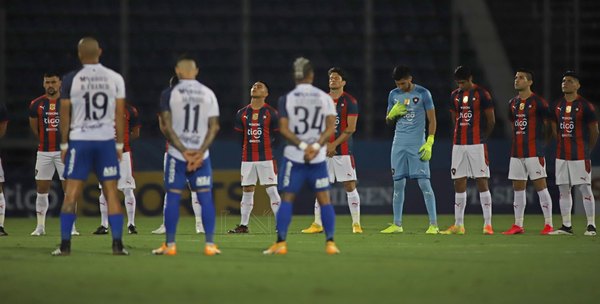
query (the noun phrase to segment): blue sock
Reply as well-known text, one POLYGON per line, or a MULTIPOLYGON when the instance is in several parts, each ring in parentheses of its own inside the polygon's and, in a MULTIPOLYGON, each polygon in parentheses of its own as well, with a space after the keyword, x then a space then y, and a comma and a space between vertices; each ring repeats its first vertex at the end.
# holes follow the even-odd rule
POLYGON ((321 217, 323 225, 324 230, 326 235, 326 240, 329 241, 333 241, 333 238, 335 230, 335 214, 334 210, 333 205, 329 204, 325 205, 321 205, 321 217))
POLYGON ((175 243, 175 238, 176 230, 179 217, 179 207, 180 203, 181 195, 180 193, 168 192, 167 195, 166 206, 164 214, 165 219, 166 237, 166 243, 175 243))
POLYGON ((437 225, 436 204, 435 194, 434 193, 429 179, 418 179, 419 186, 422 191, 427 210, 429 217, 429 221, 431 225, 437 225))
POLYGON ((406 179, 404 178, 394 182, 393 190, 393 207, 394 223, 398 226, 402 226, 402 217, 405 194, 406 179))
POLYGON ((74 213, 62 213, 62 211, 60 215, 61 229, 61 240, 66 241, 72 240, 71 239, 71 234, 73 223, 75 222, 76 216, 74 213))
POLYGON ((197 196, 199 201, 201 205, 201 215, 203 224, 205 231, 205 238, 207 243, 214 243, 214 236, 216 217, 216 213, 213 200, 212 193, 212 189, 205 192, 197 192, 197 196))
POLYGON ((108 220, 112 235, 112 239, 115 240, 121 240, 122 238, 123 228, 124 218, 123 214, 114 214, 110 215, 109 213, 108 218, 108 220))
POLYGON ((289 225, 291 221, 292 215, 293 210, 291 202, 282 201, 279 209, 276 216, 276 225, 278 237, 277 242, 285 241, 287 234, 289 225))

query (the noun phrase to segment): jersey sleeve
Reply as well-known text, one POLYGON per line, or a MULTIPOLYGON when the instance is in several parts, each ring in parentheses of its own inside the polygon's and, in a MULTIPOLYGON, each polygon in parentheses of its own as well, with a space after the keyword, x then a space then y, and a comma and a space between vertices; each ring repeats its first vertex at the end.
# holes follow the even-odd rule
POLYGON ((209 95, 211 99, 211 101, 209 109, 207 109, 208 111, 208 117, 218 117, 220 113, 219 112, 219 107, 217 99, 215 94, 211 91, 209 95))
POLYGON ((125 86, 123 77, 119 74, 115 73, 116 74, 115 76, 116 94, 116 98, 123 99, 126 97, 125 90, 125 86))
POLYGON ((61 99, 70 99, 71 87, 72 87, 73 79, 77 72, 75 71, 69 73, 62 77, 62 81, 60 93, 61 99))
POLYGON ((423 100, 425 109, 426 111, 428 110, 435 109, 433 101, 432 96, 429 90, 424 90, 424 92, 423 96, 424 100, 423 100))
POLYGON ((358 116, 359 112, 358 103, 356 99, 352 97, 350 97, 348 98, 349 102, 347 104, 347 112, 348 116, 358 116))
POLYGON ((270 108, 271 120, 270 130, 275 132, 279 132, 279 115, 276 109, 270 108))
POLYGON ((240 109, 236 114, 234 121, 234 130, 239 132, 243 132, 243 130, 242 119, 241 118, 244 111, 243 110, 245 109, 240 109))
POLYGON ((169 112, 171 111, 170 106, 170 101, 172 88, 170 88, 165 90, 161 93, 160 100, 160 112, 169 112))
POLYGON ((537 107, 538 111, 540 117, 543 117, 544 120, 551 120, 552 118, 552 114, 551 112, 548 104, 547 101, 542 98, 539 98, 537 107))
POLYGON ((37 118, 37 109, 39 102, 39 100, 35 100, 30 103, 28 111, 28 116, 31 118, 37 118))
MULTIPOLYGON (((508 117, 511 122, 514 122, 514 101, 515 99, 513 98, 509 100, 508 105, 508 112, 507 110, 508 117)), ((539 112, 539 108, 538 106, 538 110, 539 112)))
POLYGON ((386 114, 389 113, 392 108, 395 104, 395 100, 393 98, 394 95, 393 90, 389 92, 388 99, 388 104, 386 112, 386 114))
POLYGON ((456 113, 457 111, 457 109, 455 107, 455 100, 457 97, 458 93, 457 91, 453 91, 451 94, 450 98, 450 102, 449 107, 448 106, 449 111, 456 113))
POLYGON ((584 110, 583 116, 584 118, 584 122, 585 124, 589 124, 598 122, 595 111, 595 108, 592 103, 588 102, 586 102, 583 110, 584 110))
POLYGON ((0 103, 0 122, 4 122, 9 120, 8 116, 8 112, 5 104, 4 103, 0 103))
POLYGON ((494 106, 491 95, 490 94, 487 90, 483 90, 482 88, 481 93, 482 93, 480 97, 481 105, 483 109, 489 109, 494 107, 494 106))
POLYGON ((288 118, 288 115, 286 107, 287 97, 285 96, 281 96, 278 101, 278 109, 280 118, 288 118))

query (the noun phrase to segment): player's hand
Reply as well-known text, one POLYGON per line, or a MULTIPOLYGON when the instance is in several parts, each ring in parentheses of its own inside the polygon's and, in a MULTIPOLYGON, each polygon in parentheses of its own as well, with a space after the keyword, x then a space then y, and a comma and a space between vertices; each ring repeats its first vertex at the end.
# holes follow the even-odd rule
POLYGON ((429 135, 426 142, 419 148, 420 159, 424 161, 428 161, 431 159, 432 153, 432 148, 434 141, 434 137, 433 135, 429 135))
POLYGON ((401 117, 407 114, 408 112, 405 105, 401 102, 397 102, 391 109, 386 117, 386 119, 391 120, 401 117))
POLYGON ((61 159, 63 163, 64 164, 65 164, 67 152, 69 150, 61 150, 61 159))
POLYGON ((119 163, 122 159, 123 151, 124 147, 123 143, 116 143, 115 147, 116 147, 117 156, 119 163))
POLYGON ((186 167, 186 171, 189 172, 194 171, 203 166, 203 154, 205 153, 202 153, 198 150, 187 150, 183 152, 183 156, 187 163, 186 167))
POLYGON ((327 157, 334 157, 332 156, 336 155, 336 150, 337 146, 332 143, 327 143, 327 157))
POLYGON ((319 151, 319 149, 315 149, 315 148, 311 143, 304 151, 304 158, 305 162, 309 162, 316 157, 319 151))

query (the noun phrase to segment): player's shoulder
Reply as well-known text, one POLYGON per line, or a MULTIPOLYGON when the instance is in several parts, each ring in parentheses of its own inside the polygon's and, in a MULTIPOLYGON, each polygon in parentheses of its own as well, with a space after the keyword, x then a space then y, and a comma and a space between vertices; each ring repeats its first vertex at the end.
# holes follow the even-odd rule
POLYGON ((265 103, 264 107, 267 108, 268 111, 272 112, 277 114, 277 110, 274 107, 267 103, 265 103))
POLYGON ((82 72, 83 70, 83 66, 79 68, 71 71, 62 76, 62 81, 63 85, 68 83, 71 84, 76 75, 82 72))
POLYGON ((133 105, 129 103, 126 103, 126 109, 131 113, 135 115, 139 114, 138 113, 138 108, 133 105))
POLYGON ((236 113, 238 114, 236 115, 240 115, 240 114, 245 112, 251 105, 249 104, 247 105, 246 105, 239 109, 238 110, 236 113))
POLYGON ((537 103, 547 107, 548 105, 548 103, 546 99, 542 96, 537 94, 538 93, 533 93, 532 95, 533 101, 534 99, 537 103))
POLYGON ((586 107, 592 110, 593 111, 595 111, 595 108, 593 104, 588 100, 580 95, 579 95, 577 99, 578 100, 586 107))
POLYGON ((123 80, 123 78, 121 74, 117 72, 110 68, 100 64, 99 67, 100 69, 104 70, 106 74, 114 80, 123 80))
POLYGON ((32 107, 41 102, 45 101, 47 99, 46 95, 42 95, 34 99, 30 102, 30 107, 32 107))
POLYGON ((349 101, 354 104, 357 104, 357 99, 352 95, 347 92, 343 92, 342 96, 349 101))
POLYGON ((482 86, 478 84, 475 84, 473 88, 476 91, 481 95, 488 96, 488 97, 491 96, 489 90, 482 86))

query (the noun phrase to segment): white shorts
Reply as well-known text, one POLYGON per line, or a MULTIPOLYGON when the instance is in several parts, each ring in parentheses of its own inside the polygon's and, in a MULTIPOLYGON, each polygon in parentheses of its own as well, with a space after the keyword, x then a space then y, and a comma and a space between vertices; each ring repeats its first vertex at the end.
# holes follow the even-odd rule
POLYGON ((547 177, 546 170, 546 165, 544 157, 535 157, 519 158, 511 157, 510 160, 509 171, 508 176, 509 180, 528 180, 526 179, 535 180, 547 177))
POLYGON ((2 166, 1 157, 0 160, 0 183, 3 183, 5 181, 3 168, 2 166))
MULTIPOLYGON (((118 190, 131 189, 135 189, 136 185, 135 180, 133 176, 133 170, 131 158, 131 152, 123 152, 121 160, 119 164, 120 173, 120 177, 118 181, 118 187, 117 185, 118 190)), ((98 188, 102 189, 101 183, 98 188)))
POLYGON ((556 185, 563 185, 567 184, 572 186, 582 184, 591 184, 591 160, 568 160, 556 159, 556 167, 555 171, 556 179, 556 185))
POLYGON ((353 156, 349 155, 336 155, 326 159, 330 183, 352 181, 356 181, 357 179, 353 156))
POLYGON ((54 175, 55 171, 59 173, 58 174, 60 180, 64 180, 63 173, 64 175, 64 164, 61 159, 61 151, 52 152, 38 151, 37 153, 35 169, 35 180, 52 180, 54 175))
POLYGON ((487 146, 484 144, 476 144, 472 145, 453 145, 452 152, 451 174, 452 179, 456 179, 465 177, 472 178, 489 178, 490 176, 489 164, 487 156, 487 146))
POLYGON ((276 165, 274 160, 267 161, 241 162, 241 185, 244 186, 256 185, 258 179, 261 185, 277 185, 277 174, 276 165))

